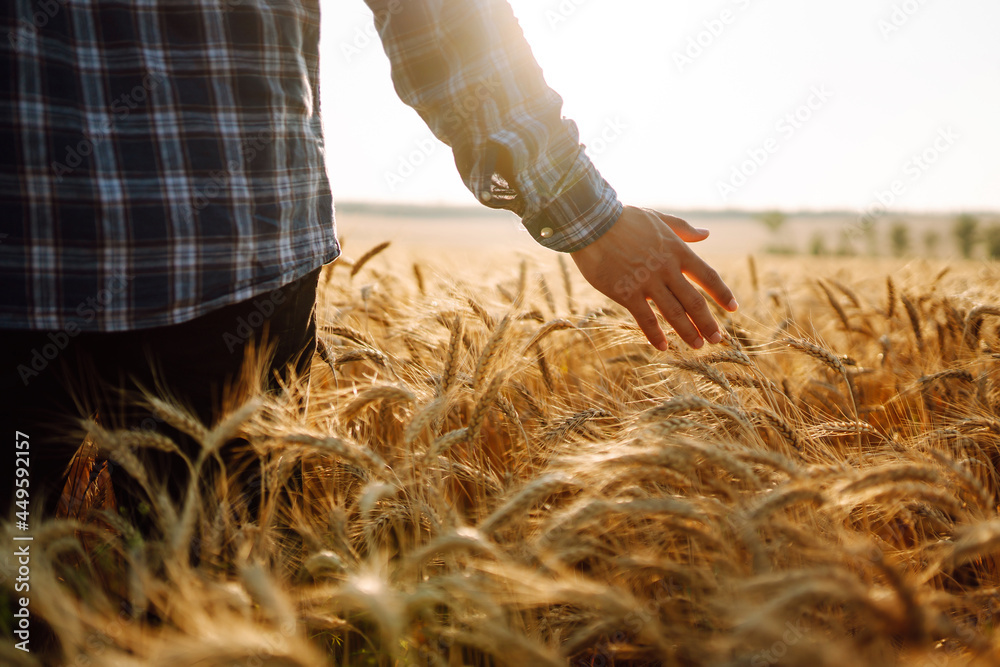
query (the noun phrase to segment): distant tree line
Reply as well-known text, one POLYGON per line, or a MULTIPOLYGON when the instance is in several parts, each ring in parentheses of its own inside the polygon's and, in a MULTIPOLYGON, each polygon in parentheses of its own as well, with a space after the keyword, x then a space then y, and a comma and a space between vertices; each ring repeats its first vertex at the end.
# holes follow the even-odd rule
MULTIPOLYGON (((960 214, 954 220, 950 230, 956 247, 963 258, 970 259, 975 255, 978 247, 982 245, 987 257, 993 260, 1000 260, 1000 221, 984 227, 976 216, 969 214, 960 214)), ((881 255, 876 225, 866 225, 860 234, 852 234, 847 230, 842 231, 836 248, 831 249, 824 234, 820 231, 813 235, 808 246, 808 253, 814 255, 830 255, 849 256, 859 254, 854 245, 855 237, 863 236, 869 255, 881 255)), ((787 222, 787 216, 779 211, 769 211, 756 216, 757 221, 768 230, 771 241, 764 251, 777 254, 793 254, 797 251, 780 235, 787 222)), ((903 257, 912 253, 914 244, 911 226, 903 220, 895 220, 888 227, 888 249, 893 257, 903 257)), ((936 255, 942 243, 942 229, 927 229, 921 238, 925 255, 936 255)))

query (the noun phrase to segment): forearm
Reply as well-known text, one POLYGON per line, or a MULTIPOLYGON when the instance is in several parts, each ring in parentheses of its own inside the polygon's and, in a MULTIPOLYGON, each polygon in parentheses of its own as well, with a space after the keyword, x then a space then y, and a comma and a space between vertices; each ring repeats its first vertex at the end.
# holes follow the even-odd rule
POLYGON ((622 207, 614 190, 600 175, 582 149, 575 123, 561 117, 562 100, 546 83, 509 5, 504 0, 366 0, 376 15, 376 25, 391 63, 394 86, 402 101, 414 108, 438 138, 452 147, 459 172, 468 189, 486 206, 509 209, 521 216, 526 228, 543 246, 566 252, 580 250, 608 230, 621 215, 622 207))

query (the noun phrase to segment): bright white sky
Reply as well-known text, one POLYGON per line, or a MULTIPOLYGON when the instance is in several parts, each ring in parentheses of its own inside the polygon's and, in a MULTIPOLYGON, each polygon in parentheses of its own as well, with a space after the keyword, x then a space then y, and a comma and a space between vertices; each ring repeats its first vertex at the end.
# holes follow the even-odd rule
MULTIPOLYGON (((915 211, 1000 210, 1000 2, 993 0, 840 0, 831 3, 792 0, 514 0, 510 1, 549 83, 565 100, 564 115, 575 120, 597 166, 626 203, 674 208, 757 208, 860 209, 873 205, 879 192, 896 207, 915 211), (701 53, 689 48, 692 40, 702 42, 701 53), (746 162, 755 154, 762 167, 746 162), (798 111, 799 120, 782 120, 798 111)), ((436 141, 427 159, 401 181, 388 178, 432 135, 417 115, 398 100, 390 82, 388 62, 372 29, 372 17, 362 0, 324 0, 323 100, 334 192, 336 199, 468 204, 475 201, 458 178, 449 149, 436 141)))

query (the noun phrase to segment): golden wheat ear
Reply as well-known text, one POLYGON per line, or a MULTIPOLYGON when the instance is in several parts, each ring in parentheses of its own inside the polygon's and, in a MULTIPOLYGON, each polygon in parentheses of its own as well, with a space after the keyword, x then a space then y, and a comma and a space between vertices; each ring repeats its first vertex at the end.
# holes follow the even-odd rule
POLYGON ((97 453, 97 448, 89 434, 76 450, 67 468, 65 479, 57 506, 56 513, 57 518, 79 518, 84 501, 92 482, 91 478, 97 453))
POLYGON ((101 456, 98 448, 92 437, 88 434, 77 449, 68 465, 56 509, 56 518, 85 519, 91 512, 105 510, 117 513, 118 506, 113 486, 110 468, 106 459, 101 456))

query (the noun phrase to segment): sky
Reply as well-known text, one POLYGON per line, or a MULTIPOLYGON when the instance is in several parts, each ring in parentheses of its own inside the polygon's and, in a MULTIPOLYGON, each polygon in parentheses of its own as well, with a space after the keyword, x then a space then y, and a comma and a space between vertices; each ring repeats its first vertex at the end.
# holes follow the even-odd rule
MULTIPOLYGON (((800 0, 511 0, 511 4, 549 85, 564 98, 563 115, 576 121, 589 155, 624 203, 678 209, 743 209, 877 210, 879 206, 917 212, 1000 211, 1000 2, 993 0, 847 0, 808 3, 800 0)), ((362 0, 323 0, 322 101, 334 196, 341 201, 471 204, 476 201, 460 181, 449 148, 436 141, 415 112, 400 102, 391 85, 388 62, 372 26, 372 15, 362 0)))

